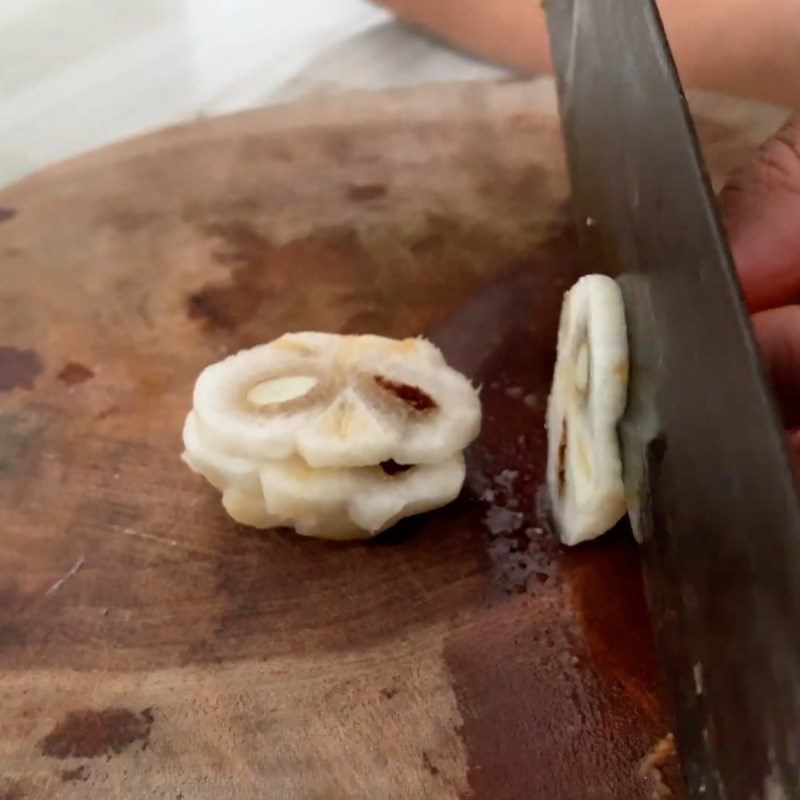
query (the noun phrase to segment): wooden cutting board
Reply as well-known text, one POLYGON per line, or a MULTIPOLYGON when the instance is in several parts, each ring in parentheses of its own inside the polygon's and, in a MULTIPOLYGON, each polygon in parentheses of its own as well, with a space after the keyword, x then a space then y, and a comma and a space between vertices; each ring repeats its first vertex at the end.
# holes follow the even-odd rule
MULTIPOLYGON (((0 799, 50 798, 301 798, 648 799, 659 789, 659 770, 641 761, 669 731, 643 602, 637 551, 627 530, 569 552, 557 545, 539 509, 544 462, 543 418, 561 294, 582 271, 568 221, 567 188, 555 117, 537 113, 527 84, 441 86, 393 93, 353 95, 196 122, 114 146, 45 170, 0 194, 0 799), (196 374, 224 354, 300 329, 431 336, 452 362, 484 387, 485 427, 471 451, 468 484, 459 500, 446 509, 409 521, 368 544, 333 544, 237 526, 222 513, 217 493, 179 462, 181 427, 196 374)), ((700 121, 712 170, 718 177, 743 155, 760 133, 759 119, 700 121)))

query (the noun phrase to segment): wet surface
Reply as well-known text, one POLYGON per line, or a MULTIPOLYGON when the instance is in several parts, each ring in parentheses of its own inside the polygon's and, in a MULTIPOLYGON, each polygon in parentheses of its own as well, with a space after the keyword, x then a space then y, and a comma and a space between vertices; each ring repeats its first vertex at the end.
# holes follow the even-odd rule
MULTIPOLYGON (((467 251, 479 260, 501 244, 456 221, 431 216, 403 242, 414 260, 415 281, 399 285, 377 272, 385 244, 355 230, 329 229, 277 247, 250 226, 239 223, 206 225, 202 230, 221 276, 195 292, 186 310, 205 332, 235 347, 251 345, 298 325, 298 314, 328 329, 368 326, 367 309, 374 308, 381 325, 375 332, 403 335, 424 332, 442 348, 449 361, 481 385, 485 419, 481 435, 468 452, 468 482, 459 500, 444 509, 406 521, 368 544, 328 543, 230 525, 212 489, 189 482, 180 505, 187 518, 179 524, 158 505, 125 491, 76 506, 66 535, 80 535, 104 570, 94 572, 91 583, 92 611, 65 617, 61 604, 10 634, 9 646, 0 655, 8 664, 47 663, 46 643, 57 634, 64 645, 49 655, 54 664, 90 667, 83 653, 102 640, 106 666, 133 669, 212 664, 373 648, 435 625, 446 625, 445 657, 463 721, 460 733, 467 751, 471 800, 647 797, 646 783, 636 765, 668 728, 660 702, 636 547, 624 529, 605 541, 566 551, 550 531, 543 496, 546 439, 543 427, 561 295, 582 271, 571 232, 564 229, 536 248, 506 247, 498 278, 464 280, 467 251), (119 548, 125 540, 154 543, 162 560, 157 572, 119 567, 119 548), (309 291, 298 298, 293 275, 297 264, 309 265, 309 291), (175 608, 169 585, 181 587, 180 614, 164 616, 163 607, 175 608), (176 532, 189 538, 172 550, 176 532), (194 526, 214 532, 199 539, 194 526)), ((109 755, 148 737, 153 719, 121 708, 100 712, 73 712, 41 742, 42 752, 53 757, 109 755)), ((100 477, 113 488, 112 474, 133 464, 148 475, 162 456, 151 444, 112 445, 88 439, 69 468, 100 477)), ((84 366, 73 361, 59 376, 69 386, 89 377, 84 366)), ((380 694, 382 702, 397 703, 396 688, 389 683, 380 694)), ((436 776, 436 757, 429 751, 424 770, 436 776)))
POLYGON ((627 529, 604 540, 573 549, 562 548, 550 527, 543 490, 546 449, 544 415, 551 376, 561 295, 582 272, 571 232, 566 231, 552 238, 524 267, 488 288, 431 334, 453 363, 483 385, 484 425, 480 438, 471 449, 468 482, 481 507, 485 558, 485 610, 476 614, 468 628, 456 628, 448 638, 445 651, 464 719, 462 734, 469 753, 470 798, 477 800, 550 800, 554 798, 648 798, 648 787, 634 766, 668 725, 658 701, 658 677, 643 593, 639 555, 627 529))
POLYGON ((43 755, 56 758, 81 757, 89 758, 119 754, 125 748, 138 742, 142 747, 146 747, 154 719, 153 712, 149 708, 137 713, 123 708, 110 708, 98 711, 92 710, 75 711, 68 714, 40 743, 40 750, 43 755))
MULTIPOLYGON (((468 484, 458 500, 444 509, 408 520, 371 542, 346 544, 307 540, 288 532, 262 532, 229 524, 213 490, 186 477, 180 525, 166 511, 176 501, 152 505, 150 475, 162 454, 151 446, 86 440, 69 468, 99 476, 113 489, 112 473, 132 466, 148 475, 145 493, 134 497, 130 489, 76 506, 65 535, 79 535, 105 570, 92 572, 91 605, 72 617, 59 605, 15 633, 0 662, 93 666, 84 654, 101 640, 105 667, 130 670, 185 665, 203 665, 374 648, 440 624, 447 628, 444 653, 463 721, 460 733, 467 750, 471 800, 648 797, 637 764, 668 728, 661 705, 635 544, 623 529, 607 540, 567 551, 549 529, 543 494, 546 439, 543 427, 561 295, 582 271, 570 230, 557 233, 541 247, 505 250, 499 278, 467 281, 459 253, 469 251, 479 260, 497 241, 475 246, 476 231, 438 217, 405 239, 418 264, 418 284, 382 283, 374 260, 384 245, 354 231, 328 230, 276 248, 253 228, 236 223, 204 228, 222 275, 201 290, 203 312, 188 310, 208 334, 239 347, 267 339, 283 330, 310 327, 288 319, 319 320, 321 328, 345 327, 371 307, 407 317, 385 317, 376 332, 403 335, 424 332, 442 348, 449 361, 481 385, 485 425, 468 453, 468 484), (119 560, 120 547, 128 540, 138 548, 152 542, 160 565, 154 572, 119 560), (297 263, 312 264, 311 289, 298 300, 292 276, 297 263), (46 643, 55 635, 64 644, 48 654, 46 643), (180 614, 163 614, 178 601, 180 614), (181 587, 179 602, 169 586, 181 587), (425 328, 419 319, 439 320, 425 328)), ((122 709, 71 714, 42 741, 42 751, 57 757, 113 753, 135 741, 146 742, 152 720, 122 709)), ((386 704, 399 702, 389 683, 379 695, 386 704)))
POLYGON ((32 390, 36 379, 43 370, 43 362, 37 351, 32 349, 22 349, 0 345, 0 392, 7 391, 18 388, 32 390))

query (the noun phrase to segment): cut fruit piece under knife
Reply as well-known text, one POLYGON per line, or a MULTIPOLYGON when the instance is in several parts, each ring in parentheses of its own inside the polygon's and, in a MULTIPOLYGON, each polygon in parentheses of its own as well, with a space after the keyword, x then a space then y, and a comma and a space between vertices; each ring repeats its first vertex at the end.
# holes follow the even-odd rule
POLYGON ((565 295, 559 324, 556 365, 547 410, 548 451, 547 480, 555 520, 562 541, 569 546, 597 537, 611 528, 626 512, 617 426, 626 406, 628 378, 628 352, 623 299, 618 285, 612 278, 601 275, 589 275, 580 279, 565 295))

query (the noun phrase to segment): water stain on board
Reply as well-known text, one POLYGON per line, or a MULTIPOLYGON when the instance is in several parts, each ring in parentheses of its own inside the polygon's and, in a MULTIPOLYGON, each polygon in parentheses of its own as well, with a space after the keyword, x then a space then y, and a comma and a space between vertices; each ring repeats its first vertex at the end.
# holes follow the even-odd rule
POLYGON ((248 319, 257 309, 263 298, 263 293, 259 290, 262 277, 262 265, 271 246, 270 242, 246 223, 233 221, 228 223, 213 223, 202 226, 201 231, 211 242, 218 242, 211 255, 218 262, 231 268, 229 281, 208 284, 187 296, 187 313, 190 318, 203 320, 208 328, 230 330, 248 319))
POLYGON ((422 760, 423 766, 427 772, 433 776, 437 776, 440 772, 440 769, 433 763, 429 754, 427 751, 422 751, 422 760))
MULTIPOLYGON (((235 335, 237 348, 258 343, 272 337, 263 329, 266 318, 274 323, 274 335, 296 326, 302 307, 316 320, 314 328, 325 329, 325 316, 332 316, 340 302, 342 287, 348 285, 347 276, 368 275, 370 261, 360 246, 355 230, 347 228, 324 229, 277 247, 245 221, 203 224, 200 229, 209 241, 214 261, 230 269, 227 279, 208 283, 187 297, 187 315, 201 321, 208 332, 235 335), (247 336, 251 321, 260 332, 252 341, 247 336), (304 292, 297 292, 297 282, 301 274, 304 292)), ((355 276, 349 284, 363 283, 355 276)), ((352 288, 344 292, 352 296, 352 288)))
POLYGON ((26 792, 22 783, 14 779, 10 779, 0 776, 0 800, 23 800, 26 796, 26 792))
POLYGON ((108 226, 122 234, 133 234, 157 222, 160 216, 154 211, 146 211, 125 208, 105 209, 97 218, 97 224, 108 226))
POLYGON ((89 778, 90 773, 86 765, 80 765, 73 769, 63 770, 61 773, 61 778, 62 782, 80 782, 85 781, 89 778))
POLYGON ((0 391, 9 391, 16 388, 33 390, 36 378, 43 370, 43 362, 37 351, 32 349, 23 349, 7 346, 0 346, 0 391))
POLYGON ((347 187, 346 195, 349 200, 355 203, 367 202, 383 198, 387 195, 388 189, 385 184, 377 183, 369 183, 365 184, 349 184, 347 187))
POLYGON ((16 475, 23 475, 27 472, 32 461, 39 454, 49 415, 48 410, 38 407, 30 407, 0 415, 0 480, 16 475))
POLYGON ((430 321, 457 307, 473 291, 522 261, 530 249, 531 231, 515 236, 502 235, 486 222, 456 218, 430 212, 412 224, 327 227, 277 246, 245 220, 196 222, 214 261, 228 270, 225 276, 208 282, 186 296, 186 314, 200 323, 205 331, 226 338, 236 349, 261 343, 288 330, 301 328, 354 333, 376 333, 398 336, 418 334, 430 321))
POLYGON ((78 362, 70 361, 60 370, 57 376, 59 380, 69 386, 73 386, 84 382, 94 377, 95 373, 89 368, 78 362))
POLYGON ((101 710, 82 710, 71 712, 40 742, 40 749, 43 755, 60 759, 72 757, 91 758, 118 754, 127 747, 135 743, 141 743, 143 748, 147 746, 154 718, 152 710, 147 708, 137 713, 124 708, 109 708, 101 710))
POLYGON ((15 208, 0 207, 0 224, 10 220, 16 217, 18 212, 15 208))

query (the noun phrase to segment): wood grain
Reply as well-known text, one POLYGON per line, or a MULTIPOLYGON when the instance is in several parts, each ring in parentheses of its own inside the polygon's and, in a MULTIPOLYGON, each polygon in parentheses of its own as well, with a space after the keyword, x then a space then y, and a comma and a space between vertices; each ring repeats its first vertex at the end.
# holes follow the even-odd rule
MULTIPOLYGON (((583 271, 568 224, 567 189, 555 119, 531 112, 525 84, 438 87, 384 94, 360 94, 198 122, 127 142, 51 168, 0 192, 0 799, 43 798, 475 798, 647 798, 653 790, 638 763, 670 729, 657 678, 635 547, 624 529, 597 544, 565 552, 548 531, 537 501, 544 465, 543 413, 552 362, 556 318, 562 291, 583 271), (459 501, 363 545, 311 542, 288 532, 260 532, 235 525, 222 513, 216 493, 179 463, 180 429, 198 370, 226 353, 299 329, 432 336, 456 365, 484 385, 485 429, 470 453, 469 482, 459 501)), ((713 171, 719 176, 752 145, 752 125, 715 120, 704 124, 713 171)))

